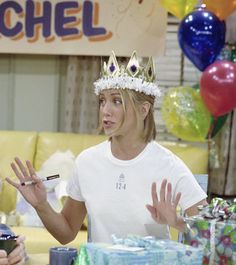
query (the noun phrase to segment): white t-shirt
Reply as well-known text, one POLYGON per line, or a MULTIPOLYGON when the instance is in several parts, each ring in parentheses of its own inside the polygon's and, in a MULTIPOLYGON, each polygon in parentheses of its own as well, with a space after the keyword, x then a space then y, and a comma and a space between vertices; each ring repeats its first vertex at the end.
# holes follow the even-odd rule
POLYGON ((102 143, 85 150, 76 158, 75 166, 67 187, 68 194, 72 199, 85 202, 90 223, 89 240, 93 242, 111 242, 111 235, 114 234, 119 237, 125 237, 128 235, 142 235, 140 236, 153 235, 162 238, 168 238, 169 235, 167 226, 155 223, 145 205, 152 204, 151 189, 151 183, 157 182, 157 191, 159 195, 161 181, 165 178, 172 183, 173 196, 175 197, 177 192, 181 192, 180 206, 184 210, 190 207, 196 203, 206 198, 206 194, 198 184, 190 171, 180 159, 170 151, 160 145, 154 141, 148 143, 144 150, 136 157, 130 160, 120 160, 114 157, 111 152, 111 144, 108 140, 102 143))

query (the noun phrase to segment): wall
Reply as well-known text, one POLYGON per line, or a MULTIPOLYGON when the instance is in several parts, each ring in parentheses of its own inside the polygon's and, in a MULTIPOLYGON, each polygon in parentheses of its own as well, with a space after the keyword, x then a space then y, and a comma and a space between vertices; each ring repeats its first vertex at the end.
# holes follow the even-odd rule
MULTIPOLYGON (((61 130, 63 114, 65 111, 65 83, 68 57, 64 56, 34 55, 6 55, 2 54, 0 58, 0 129, 51 131, 61 130)), ((156 58, 156 67, 158 81, 163 97, 170 87, 182 85, 192 85, 199 80, 200 73, 187 59, 183 57, 177 38, 178 25, 179 21, 175 18, 169 15, 168 22, 166 40, 166 51, 164 56, 156 58)), ((155 115, 159 140, 177 140, 174 136, 168 133, 163 122, 160 114, 160 110, 162 98, 160 98, 156 104, 155 115)))
POLYGON ((0 130, 34 130, 57 131, 59 126, 60 113, 59 109, 59 105, 62 99, 60 98, 61 88, 64 81, 66 60, 57 56, 16 55, 8 55, 1 54, 0 61, 0 130))

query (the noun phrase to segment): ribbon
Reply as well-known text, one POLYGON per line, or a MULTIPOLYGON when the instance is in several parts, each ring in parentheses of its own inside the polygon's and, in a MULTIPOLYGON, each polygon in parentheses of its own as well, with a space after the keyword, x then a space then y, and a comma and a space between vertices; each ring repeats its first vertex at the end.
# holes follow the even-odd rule
POLYGON ((214 221, 213 219, 211 223, 210 234, 210 254, 211 252, 210 256, 209 265, 214 265, 215 253, 215 236, 216 226, 216 222, 217 222, 215 218, 214 221))

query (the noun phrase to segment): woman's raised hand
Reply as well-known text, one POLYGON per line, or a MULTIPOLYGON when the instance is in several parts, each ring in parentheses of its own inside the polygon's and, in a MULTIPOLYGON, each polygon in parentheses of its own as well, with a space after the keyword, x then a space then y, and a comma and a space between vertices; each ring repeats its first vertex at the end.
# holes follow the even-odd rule
POLYGON ((172 188, 171 183, 167 183, 167 179, 164 179, 161 185, 160 193, 160 197, 159 199, 157 194, 156 187, 156 183, 152 184, 151 190, 153 205, 146 205, 147 208, 151 214, 153 219, 158 223, 161 224, 166 224, 171 226, 174 227, 178 226, 178 218, 176 210, 178 204, 181 196, 181 193, 177 193, 176 198, 175 197, 172 201, 172 188))
POLYGON ((26 161, 26 165, 25 166, 19 158, 15 158, 15 160, 11 165, 11 166, 13 170, 20 182, 13 181, 12 179, 6 177, 6 181, 10 184, 14 186, 17 190, 19 190, 22 195, 26 200, 29 203, 35 208, 40 205, 47 201, 47 195, 45 186, 44 186, 42 181, 36 174, 35 170, 32 165, 30 161, 26 161), (32 184, 24 185, 21 183, 24 183, 28 181, 32 181, 34 183, 32 184))

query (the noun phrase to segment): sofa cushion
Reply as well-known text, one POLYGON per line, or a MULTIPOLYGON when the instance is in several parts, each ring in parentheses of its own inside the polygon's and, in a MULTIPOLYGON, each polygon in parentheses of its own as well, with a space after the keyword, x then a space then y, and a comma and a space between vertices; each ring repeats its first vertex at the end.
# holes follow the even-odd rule
MULTIPOLYGON (((28 160, 33 162, 34 158, 35 150, 36 146, 37 134, 36 132, 30 132, 8 131, 0 131, 0 178, 5 180, 5 177, 9 177, 16 178, 15 174, 11 168, 10 164, 16 156, 20 157, 23 161, 28 160)), ((0 211, 8 213, 15 208, 16 202, 16 189, 7 183, 5 181, 2 186, 2 191, 0 191, 0 211)))
POLYGON ((78 155, 82 151, 87 148, 101 142, 107 138, 106 136, 96 135, 83 134, 67 133, 44 132, 43 132, 38 134, 38 139, 34 164, 35 170, 39 170, 43 162, 49 158, 53 153, 59 150, 62 151, 71 150, 74 155, 78 155))

